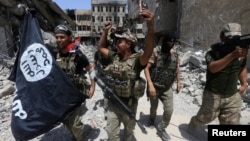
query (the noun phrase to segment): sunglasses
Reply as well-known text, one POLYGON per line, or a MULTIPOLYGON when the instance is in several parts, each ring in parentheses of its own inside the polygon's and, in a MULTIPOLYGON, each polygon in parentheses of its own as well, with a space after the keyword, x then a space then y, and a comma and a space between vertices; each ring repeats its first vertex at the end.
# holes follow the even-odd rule
POLYGON ((55 28, 54 32, 56 33, 58 31, 63 31, 67 33, 65 34, 71 35, 71 31, 67 26, 63 25, 59 25, 55 28))

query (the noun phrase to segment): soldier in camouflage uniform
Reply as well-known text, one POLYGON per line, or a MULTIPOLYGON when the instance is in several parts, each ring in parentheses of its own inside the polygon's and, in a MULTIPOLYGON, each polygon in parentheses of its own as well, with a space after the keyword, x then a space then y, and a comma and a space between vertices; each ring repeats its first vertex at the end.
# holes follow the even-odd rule
POLYGON ((164 128, 165 128, 169 125, 173 110, 173 95, 172 88, 171 88, 175 80, 177 80, 177 93, 178 93, 181 87, 180 82, 180 76, 178 64, 179 61, 177 49, 175 48, 174 47, 176 40, 175 34, 173 33, 168 33, 168 34, 164 36, 164 38, 162 42, 162 46, 158 46, 154 48, 154 51, 148 63, 146 68, 144 70, 145 76, 147 80, 147 92, 149 96, 151 106, 150 109, 150 125, 154 125, 155 118, 158 105, 158 99, 162 101, 164 111, 162 120, 157 126, 157 132, 162 139, 162 140, 166 141, 166 140, 170 139, 170 137, 167 133, 164 128))
POLYGON ((241 96, 246 89, 248 85, 247 78, 247 71, 246 64, 248 49, 246 48, 232 46, 229 44, 227 42, 228 37, 239 36, 241 35, 241 25, 237 23, 227 23, 222 29, 220 35, 221 42, 213 44, 210 49, 206 54, 205 58, 207 63, 207 76, 206 80, 205 89, 203 93, 202 104, 196 116, 193 116, 189 124, 189 130, 192 134, 194 132, 196 127, 200 125, 204 125, 212 121, 218 117, 220 124, 239 124, 240 119, 241 115, 241 107, 242 103, 241 100, 241 96), (237 89, 238 80, 240 80, 241 86, 237 89))
MULTIPOLYGON (((75 85, 83 94, 83 96, 90 98, 93 96, 95 89, 95 83, 94 79, 95 75, 95 72, 92 66, 89 62, 86 56, 80 51, 79 46, 78 44, 73 44, 72 46, 72 32, 70 28, 66 25, 58 25, 55 29, 54 31, 55 33, 58 52, 56 58, 57 62, 65 73, 69 76, 70 79, 75 85), (91 85, 87 84, 86 78, 84 74, 84 69, 89 72, 90 79, 91 85)), ((76 140, 77 141, 84 141, 84 134, 83 130, 84 126, 82 122, 81 123, 82 115, 82 106, 80 105, 79 107, 74 110, 70 116, 63 121, 64 124, 68 129, 74 136, 76 140)))
MULTIPOLYGON (((133 34, 131 34, 129 30, 124 30, 123 32, 115 34, 116 39, 117 38, 116 42, 117 52, 112 52, 114 51, 108 49, 106 45, 107 39, 108 30, 111 28, 112 24, 111 22, 106 22, 103 31, 98 48, 104 57, 112 59, 112 63, 108 65, 105 69, 106 75, 108 78, 104 81, 107 86, 122 100, 125 105, 135 113, 136 113, 138 102, 138 98, 144 94, 145 86, 145 82, 140 83, 138 81, 140 77, 140 72, 144 69, 153 50, 154 40, 154 28, 153 13, 148 10, 142 10, 141 14, 147 22, 148 31, 147 36, 145 49, 143 53, 135 53, 134 50, 137 40, 133 34)), ((135 127, 136 121, 129 116, 126 112, 110 100, 109 99, 108 108, 107 126, 106 128, 107 134, 108 132, 109 141, 120 141, 120 127, 122 122, 124 125, 124 134, 121 140, 127 141, 131 141, 133 138, 133 132, 135 127)))

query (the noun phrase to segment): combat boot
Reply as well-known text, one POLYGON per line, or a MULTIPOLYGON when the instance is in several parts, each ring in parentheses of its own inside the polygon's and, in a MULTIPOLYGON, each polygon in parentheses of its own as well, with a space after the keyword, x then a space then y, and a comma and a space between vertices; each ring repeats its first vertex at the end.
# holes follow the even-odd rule
POLYGON ((171 139, 169 134, 165 131, 166 130, 158 125, 157 128, 157 133, 162 140, 163 141, 169 141, 171 139))
POLYGON ((195 133, 196 125, 194 123, 194 119, 193 121, 194 117, 192 117, 188 125, 187 132, 191 134, 194 134, 195 133))
POLYGON ((163 130, 158 130, 157 133, 162 140, 163 141, 169 141, 171 139, 169 135, 165 130, 166 129, 161 129, 163 130))
POLYGON ((148 126, 152 127, 152 126, 156 125, 154 124, 155 122, 155 118, 149 118, 148 126))

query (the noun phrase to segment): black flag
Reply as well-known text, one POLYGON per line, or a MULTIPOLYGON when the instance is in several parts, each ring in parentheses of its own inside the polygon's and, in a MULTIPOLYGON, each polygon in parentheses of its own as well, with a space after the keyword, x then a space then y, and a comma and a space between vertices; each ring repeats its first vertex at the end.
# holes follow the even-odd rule
POLYGON ((35 13, 27 12, 24 18, 21 29, 21 42, 19 51, 15 63, 14 68, 11 73, 9 79, 16 82, 16 94, 13 101, 12 108, 12 114, 11 125, 12 133, 16 140, 28 140, 40 135, 50 130, 63 120, 78 106, 86 99, 84 97, 67 77, 66 75, 57 64, 51 53, 43 43, 43 39, 35 13))

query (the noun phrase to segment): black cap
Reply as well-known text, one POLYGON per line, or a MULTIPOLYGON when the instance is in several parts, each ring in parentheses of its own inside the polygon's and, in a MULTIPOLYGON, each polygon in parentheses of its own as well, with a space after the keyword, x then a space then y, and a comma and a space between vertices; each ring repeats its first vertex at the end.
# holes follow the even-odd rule
POLYGON ((175 42, 176 40, 176 36, 175 32, 168 32, 163 38, 163 44, 170 41, 175 42))

